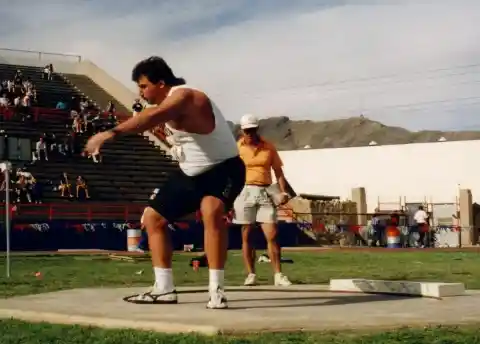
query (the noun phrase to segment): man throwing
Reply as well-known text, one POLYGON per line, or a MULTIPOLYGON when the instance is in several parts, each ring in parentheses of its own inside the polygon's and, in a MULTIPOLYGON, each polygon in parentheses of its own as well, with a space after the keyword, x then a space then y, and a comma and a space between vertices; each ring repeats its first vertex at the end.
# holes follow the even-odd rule
POLYGON ((238 149, 233 135, 221 112, 205 93, 187 86, 182 78, 177 78, 165 61, 159 57, 151 57, 138 63, 132 71, 132 80, 137 83, 140 95, 150 104, 156 104, 108 131, 99 133, 89 139, 85 147, 88 152, 95 152, 107 141, 126 134, 141 133, 165 122, 165 130, 173 158, 179 161, 180 171, 169 178, 155 197, 149 200, 149 204, 144 213, 143 221, 147 230, 155 278, 155 283, 151 290, 138 296, 134 301, 142 303, 177 303, 177 297, 172 274, 172 247, 167 224, 200 209, 205 229, 205 246, 209 267, 209 292, 210 298, 206 308, 215 309, 227 308, 227 303, 224 293, 224 265, 226 261, 228 240, 227 229, 223 217, 243 188, 245 181, 245 166, 239 155, 238 149))

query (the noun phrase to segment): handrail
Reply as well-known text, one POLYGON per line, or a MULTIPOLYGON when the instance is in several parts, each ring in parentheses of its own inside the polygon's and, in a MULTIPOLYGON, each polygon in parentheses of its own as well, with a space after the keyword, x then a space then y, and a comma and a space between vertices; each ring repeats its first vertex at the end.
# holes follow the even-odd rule
MULTIPOLYGON (((138 204, 132 205, 102 203, 101 206, 91 204, 73 203, 69 204, 57 203, 47 203, 43 204, 15 204, 11 205, 12 218, 14 219, 19 216, 38 216, 49 220, 62 219, 62 215, 71 217, 74 216, 90 221, 95 218, 111 218, 113 217, 118 220, 128 221, 131 216, 138 216, 138 220, 145 206, 145 205, 138 204)), ((5 207, 5 203, 0 203, 0 206, 5 207)))
POLYGON ((81 55, 65 53, 43 52, 42 51, 30 50, 15 49, 7 48, 0 48, 0 52, 9 52, 25 54, 31 55, 33 54, 37 55, 38 59, 38 60, 42 61, 44 56, 48 56, 67 57, 65 58, 74 57, 77 62, 81 62, 82 61, 82 57, 81 55))

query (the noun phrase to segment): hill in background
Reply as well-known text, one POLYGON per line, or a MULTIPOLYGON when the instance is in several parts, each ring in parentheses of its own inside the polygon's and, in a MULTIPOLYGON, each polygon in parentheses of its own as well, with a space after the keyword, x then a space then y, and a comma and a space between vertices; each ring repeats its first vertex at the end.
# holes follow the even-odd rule
MULTIPOLYGON (((443 136, 449 141, 454 141, 480 139, 480 131, 424 131, 412 132, 404 128, 387 126, 381 123, 361 117, 356 117, 327 121, 310 121, 305 120, 293 121, 286 117, 274 117, 260 120, 260 133, 268 140, 275 144, 278 150, 288 150, 301 149, 308 145, 312 148, 333 148, 365 146, 374 140, 379 145, 436 142, 443 136)), ((239 124, 230 123, 232 130, 238 137, 240 133, 239 124)))

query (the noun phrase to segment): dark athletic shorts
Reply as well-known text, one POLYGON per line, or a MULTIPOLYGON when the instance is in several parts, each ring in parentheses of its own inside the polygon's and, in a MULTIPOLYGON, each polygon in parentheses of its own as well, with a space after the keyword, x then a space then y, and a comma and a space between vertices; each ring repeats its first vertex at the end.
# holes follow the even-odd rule
POLYGON ((153 194, 149 201, 149 206, 156 211, 170 222, 175 221, 183 217, 199 210, 202 199, 206 196, 212 196, 222 200, 225 205, 225 212, 229 211, 233 206, 235 200, 242 190, 245 184, 246 168, 241 158, 238 156, 224 161, 215 166, 209 170, 195 176, 188 176, 181 171, 175 172, 157 192, 153 194))

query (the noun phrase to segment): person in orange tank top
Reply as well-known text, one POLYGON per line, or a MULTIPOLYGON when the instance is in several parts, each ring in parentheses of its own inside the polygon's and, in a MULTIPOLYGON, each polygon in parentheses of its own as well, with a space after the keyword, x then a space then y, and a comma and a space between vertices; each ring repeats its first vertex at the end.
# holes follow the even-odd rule
POLYGON ((272 170, 274 171, 279 187, 282 192, 282 202, 288 201, 287 184, 282 168, 283 164, 275 147, 258 134, 259 123, 257 118, 251 115, 244 115, 241 120, 242 137, 238 142, 239 153, 246 166, 246 178, 245 187, 235 201, 233 222, 242 225, 242 249, 244 261, 248 274, 244 284, 248 286, 256 285, 255 262, 255 250, 251 242, 251 233, 256 223, 260 224, 266 238, 268 249, 268 253, 274 272, 274 284, 278 286, 288 286, 292 284, 281 271, 281 260, 280 249, 277 239, 278 235, 277 224, 277 213, 275 205, 266 189, 272 184, 272 170))

